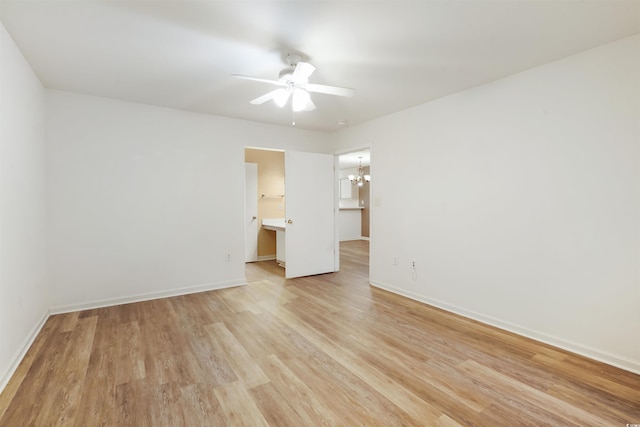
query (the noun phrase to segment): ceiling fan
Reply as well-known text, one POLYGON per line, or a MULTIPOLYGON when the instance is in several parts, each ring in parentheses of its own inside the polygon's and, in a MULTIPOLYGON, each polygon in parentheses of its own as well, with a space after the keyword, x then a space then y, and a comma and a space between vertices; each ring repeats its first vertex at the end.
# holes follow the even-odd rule
POLYGON ((308 81, 309 77, 317 68, 311 64, 301 61, 302 57, 297 54, 290 54, 285 58, 289 66, 280 71, 278 80, 273 80, 234 74, 232 77, 272 84, 281 87, 249 101, 251 104, 260 105, 272 99, 279 107, 284 107, 290 98, 292 99, 292 109, 294 112, 305 111, 312 111, 316 108, 311 98, 309 93, 320 93, 348 97, 353 97, 355 89, 333 86, 309 83, 308 81))

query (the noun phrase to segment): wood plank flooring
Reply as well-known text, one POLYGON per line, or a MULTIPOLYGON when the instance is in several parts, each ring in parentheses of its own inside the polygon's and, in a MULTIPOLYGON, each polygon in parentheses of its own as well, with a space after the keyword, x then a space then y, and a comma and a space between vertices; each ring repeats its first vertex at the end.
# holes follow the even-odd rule
POLYGON ((47 322, 0 398, 0 426, 359 426, 624 426, 628 423, 640 423, 640 377, 368 286, 368 241, 343 242, 341 246, 341 272, 286 281, 274 261, 247 265, 248 286, 53 316, 47 322))

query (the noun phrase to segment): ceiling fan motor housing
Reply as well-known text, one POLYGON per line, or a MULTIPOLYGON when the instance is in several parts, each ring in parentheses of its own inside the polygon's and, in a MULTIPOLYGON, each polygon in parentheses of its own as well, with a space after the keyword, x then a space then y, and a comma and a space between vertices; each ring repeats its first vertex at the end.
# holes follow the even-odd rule
POLYGON ((293 73, 295 69, 295 66, 290 66, 286 68, 285 68, 279 72, 279 76, 278 80, 282 82, 286 82, 290 81, 293 73))
POLYGON ((291 53, 286 56, 285 60, 288 65, 289 66, 280 71, 279 76, 279 81, 284 82, 290 82, 294 71, 298 63, 303 59, 301 55, 295 53, 291 53))

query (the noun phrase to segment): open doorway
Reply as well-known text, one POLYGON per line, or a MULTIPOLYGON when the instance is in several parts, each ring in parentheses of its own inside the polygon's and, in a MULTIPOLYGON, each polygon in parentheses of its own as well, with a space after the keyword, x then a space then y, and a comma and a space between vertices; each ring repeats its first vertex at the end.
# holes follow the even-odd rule
POLYGON ((276 232, 267 229, 262 226, 264 220, 273 220, 280 219, 284 224, 285 212, 285 157, 283 151, 252 148, 245 148, 245 168, 246 172, 245 183, 245 273, 248 282, 278 278, 284 278, 285 271, 277 260, 276 232))
POLYGON ((247 172, 245 184, 247 216, 245 234, 246 262, 265 261, 276 260, 276 234, 262 227, 263 220, 274 220, 279 219, 283 222, 286 215, 285 208, 285 153, 282 151, 245 148, 245 168, 247 172))
POLYGON ((369 148, 338 155, 339 204, 338 221, 338 236, 340 243, 340 258, 341 266, 358 271, 359 274, 368 278, 369 268, 370 222, 371 196, 371 156, 369 148))
POLYGON ((369 240, 370 236, 370 188, 371 174, 370 170, 371 158, 369 148, 338 155, 338 162, 339 168, 338 175, 340 192, 339 197, 339 241, 369 240))
POLYGON ((334 156, 329 154, 246 148, 245 153, 245 259, 246 263, 275 260, 276 264, 284 270, 285 278, 293 278, 337 271, 338 240, 335 235, 336 223, 334 176, 334 156), (250 185, 250 178, 257 182, 250 185))

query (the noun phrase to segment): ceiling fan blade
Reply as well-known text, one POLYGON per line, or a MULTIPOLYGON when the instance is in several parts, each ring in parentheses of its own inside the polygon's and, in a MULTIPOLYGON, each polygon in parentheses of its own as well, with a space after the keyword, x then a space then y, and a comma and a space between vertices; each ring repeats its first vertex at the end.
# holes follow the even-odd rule
POLYGON ((293 93, 292 100, 292 107, 293 111, 297 112, 305 110, 308 104, 311 100, 308 92, 302 89, 297 88, 293 93))
POLYGON ((315 71, 316 67, 309 63, 303 62, 298 62, 296 66, 292 75, 291 80, 295 83, 306 83, 310 75, 315 71))
POLYGON ((231 77, 248 80, 255 81, 272 84, 280 86, 285 86, 286 84, 282 82, 275 80, 266 79, 254 77, 235 74, 234 73, 231 77))
POLYGON ((323 85, 317 84, 306 84, 305 89, 310 92, 321 93, 346 97, 352 97, 356 91, 354 89, 334 86, 323 85))
POLYGON ((260 105, 272 99, 274 99, 274 94, 275 96, 277 92, 278 94, 279 89, 276 89, 276 90, 269 92, 250 101, 251 104, 256 105, 260 105))

